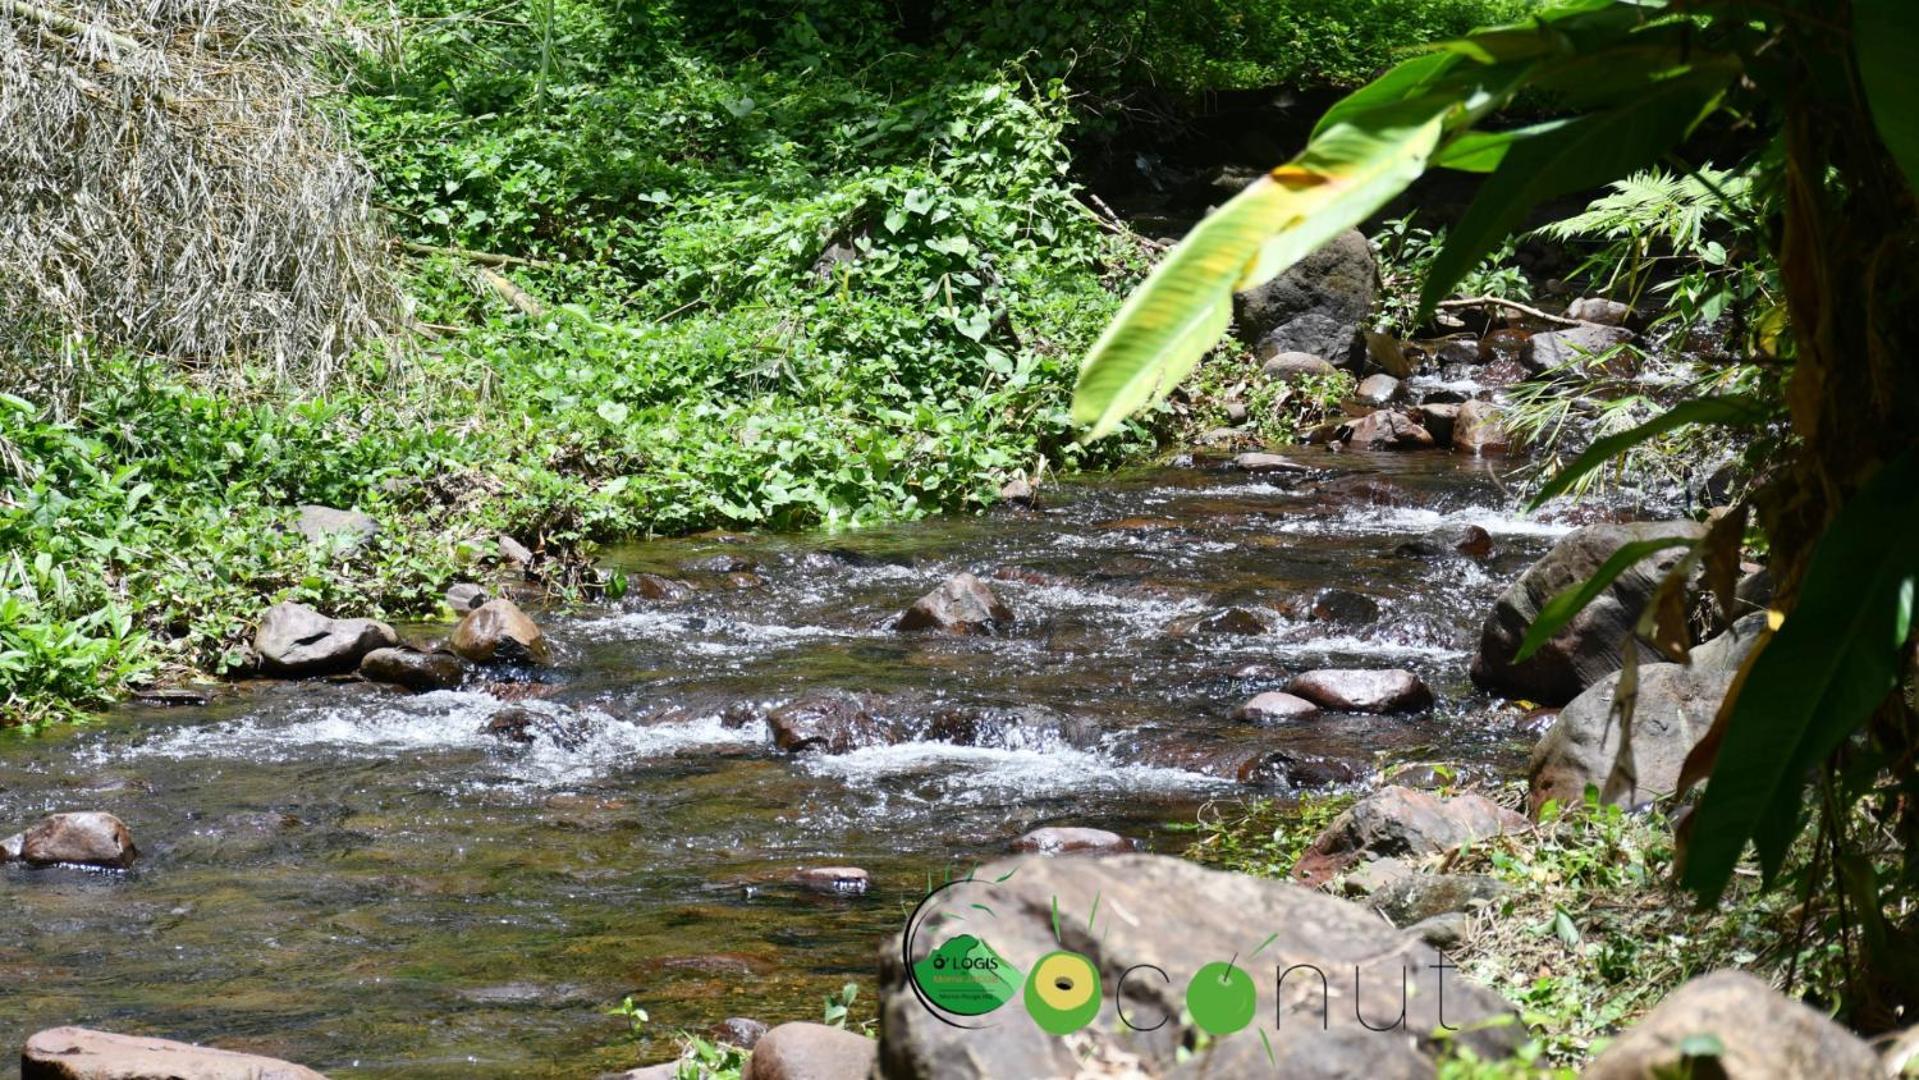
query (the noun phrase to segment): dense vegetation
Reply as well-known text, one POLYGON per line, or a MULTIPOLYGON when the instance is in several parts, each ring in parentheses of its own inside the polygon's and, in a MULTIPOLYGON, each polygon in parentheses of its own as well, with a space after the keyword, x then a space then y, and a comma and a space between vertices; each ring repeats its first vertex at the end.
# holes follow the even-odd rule
POLYGON ((1109 3, 1094 18, 1046 5, 754 4, 719 12, 694 3, 551 0, 513 8, 428 0, 353 15, 327 58, 350 90, 337 111, 374 175, 375 201, 400 241, 412 324, 336 363, 323 383, 304 366, 289 381, 269 358, 145 355, 136 341, 46 338, 43 354, 10 358, 0 429, 6 464, 0 519, 6 594, 0 637, 0 713, 16 724, 95 705, 168 664, 222 671, 242 662, 248 622, 271 599, 305 599, 344 615, 422 611, 494 532, 513 534, 553 561, 553 581, 594 585, 574 561, 592 539, 721 525, 836 526, 986 505, 1006 478, 1032 469, 1116 462, 1153 444, 1148 429, 1089 455, 1074 445, 1064 402, 1078 359, 1144 261, 1075 197, 1071 148, 1078 129, 1112 130, 1132 103, 1243 85, 1349 83, 1388 61, 1408 22, 1454 32, 1513 6, 1484 0, 1188 5, 1109 3), (300 503, 364 508, 386 526, 379 543, 348 558, 307 548, 286 526, 300 503), (80 377, 49 398, 40 374, 56 356, 80 377), (480 261, 430 250, 451 247, 502 257, 480 261))

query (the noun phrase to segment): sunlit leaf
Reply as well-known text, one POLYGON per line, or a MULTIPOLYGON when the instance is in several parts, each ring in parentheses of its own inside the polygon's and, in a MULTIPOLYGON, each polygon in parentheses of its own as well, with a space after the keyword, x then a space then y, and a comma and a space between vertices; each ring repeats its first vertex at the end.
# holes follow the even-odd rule
POLYGON ((1270 279, 1378 209, 1420 175, 1441 134, 1445 102, 1423 99, 1367 114, 1367 126, 1340 122, 1323 133, 1297 158, 1260 179, 1199 224, 1133 293, 1084 361, 1075 391, 1072 419, 1087 428, 1089 441, 1109 433, 1132 412, 1168 392, 1217 341, 1230 321, 1233 293, 1270 279))
POLYGON ((1919 546, 1910 542, 1919 525, 1919 451, 1909 451, 1883 467, 1843 508, 1818 542, 1800 587, 1798 605, 1752 664, 1727 721, 1712 778, 1695 814, 1682 880, 1707 906, 1718 901, 1749 838, 1753 841, 1768 882, 1778 873, 1801 823, 1801 799, 1808 772, 1855 732, 1898 685, 1902 647, 1911 628, 1915 580, 1919 575, 1919 546))

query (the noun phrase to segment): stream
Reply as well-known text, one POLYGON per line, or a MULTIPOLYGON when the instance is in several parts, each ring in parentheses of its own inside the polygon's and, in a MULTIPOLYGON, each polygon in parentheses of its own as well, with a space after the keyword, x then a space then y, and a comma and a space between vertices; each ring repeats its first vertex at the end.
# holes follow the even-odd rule
MULTIPOLYGON (((822 996, 853 980, 870 994, 876 948, 933 880, 1004 854, 1011 839, 1041 824, 1099 826, 1176 853, 1192 839, 1177 829, 1212 801, 1364 786, 1395 762, 1443 762, 1482 777, 1517 772, 1532 738, 1466 677, 1480 622, 1498 591, 1571 525, 1521 516, 1487 464, 1451 454, 1339 454, 1300 449, 1312 476, 1252 476, 1215 462, 1126 472, 1045 489, 1041 507, 831 535, 704 536, 615 547, 605 564, 690 581, 692 596, 533 612, 555 644, 560 663, 530 681, 419 695, 347 680, 238 684, 201 709, 126 707, 95 723, 34 737, 0 736, 0 832, 60 810, 107 809, 127 821, 143 853, 129 873, 0 868, 0 1024, 8 1047, 40 1028, 69 1023, 256 1050, 344 1077, 587 1076, 671 1057, 675 1029, 703 1030, 726 1016, 818 1020, 822 996), (1233 721, 1234 707, 1302 670, 1324 667, 1406 667, 1430 684, 1438 704, 1404 716, 1331 716, 1279 728, 1233 721), (856 692, 904 735, 837 754, 784 754, 772 744, 764 713, 784 701, 829 691, 856 692), (959 570, 974 572, 1017 612, 1018 626, 998 636, 901 635, 889 622, 916 598, 959 570), (1466 523, 1491 533, 1493 557, 1408 557, 1395 550, 1443 526, 1466 523), (796 868, 851 865, 872 875, 865 895, 820 895, 790 882, 796 868), (505 707, 534 713, 539 734, 524 744, 482 730, 505 707), (629 994, 652 1015, 642 1039, 606 1011, 629 994)), ((443 625, 402 627, 414 639, 447 632, 443 625)))

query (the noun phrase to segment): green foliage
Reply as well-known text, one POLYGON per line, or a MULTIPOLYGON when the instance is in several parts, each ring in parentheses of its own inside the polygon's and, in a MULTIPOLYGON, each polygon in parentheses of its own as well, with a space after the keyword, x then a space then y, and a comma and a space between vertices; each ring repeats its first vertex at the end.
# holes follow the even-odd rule
MULTIPOLYGON (((989 0, 983 3, 942 5, 934 10, 932 30, 948 49, 998 57, 1030 56, 1036 73, 1062 78, 1104 100, 1134 95, 1148 88, 1188 97, 1212 92, 1276 88, 1295 90, 1353 86, 1365 81, 1410 46, 1515 18, 1538 6, 1537 0, 1095 0, 1070 7, 1023 0, 989 0)), ((848 11, 867 10, 866 26, 885 25, 891 7, 828 2, 803 5, 807 20, 826 27, 822 35, 838 43, 850 37, 848 11)))
POLYGON ((1764 199, 1752 176, 1708 167, 1678 177, 1658 168, 1617 180, 1582 213, 1541 227, 1536 234, 1560 242, 1598 244, 1572 276, 1586 279, 1601 292, 1642 308, 1648 299, 1660 298, 1660 313, 1648 329, 1669 332, 1677 341, 1696 330, 1712 329, 1724 319, 1735 322, 1726 335, 1734 343, 1767 354, 1778 354, 1785 318, 1776 263, 1764 257, 1767 244, 1763 233, 1764 199))
POLYGON ((1294 864, 1313 839, 1355 800, 1350 795, 1304 796, 1287 804, 1271 799, 1259 799, 1230 804, 1208 804, 1193 823, 1170 823, 1168 829, 1198 833, 1183 853, 1183 857, 1220 869, 1272 878, 1290 878, 1294 864))
MULTIPOLYGON (((1383 222, 1371 238, 1379 257, 1381 282, 1374 320, 1376 330, 1400 337, 1412 336, 1419 324, 1420 291, 1446 241, 1445 228, 1428 229, 1415 224, 1416 213, 1383 222)), ((1489 297, 1521 301, 1531 300, 1531 283, 1513 261, 1517 241, 1509 239, 1459 280, 1453 292, 1463 297, 1489 297)))

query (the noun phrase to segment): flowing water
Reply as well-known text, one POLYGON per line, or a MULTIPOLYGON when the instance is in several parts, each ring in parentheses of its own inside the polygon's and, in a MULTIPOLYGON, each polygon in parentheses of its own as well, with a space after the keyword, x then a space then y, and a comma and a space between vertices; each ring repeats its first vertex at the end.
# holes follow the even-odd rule
POLYGON ((42 1027, 70 1023, 256 1049, 343 1076, 587 1076, 672 1055, 670 1033, 736 1015, 817 1020, 822 995, 853 979, 870 985, 876 947, 934 877, 1001 855, 1012 838, 1040 824, 1101 825, 1175 852, 1191 837, 1165 829, 1213 800, 1292 792, 1295 784, 1364 784, 1393 762, 1441 761, 1483 772, 1515 769, 1527 739, 1465 676, 1479 620, 1498 591, 1566 527, 1520 517, 1486 466, 1449 456, 1306 453, 1317 475, 1269 479, 1207 466, 1139 471, 1048 491, 1045 508, 828 536, 705 536, 614 549, 609 564, 688 579, 692 597, 538 613, 562 661, 536 681, 417 696, 350 681, 245 684, 202 709, 125 709, 89 727, 0 743, 0 823, 16 829, 52 810, 108 809, 130 823, 144 856, 128 874, 10 868, 0 871, 0 1046, 42 1027), (1326 666, 1408 667, 1430 682, 1439 704, 1411 717, 1330 717, 1278 729, 1233 722, 1233 707, 1301 670, 1326 666), (765 708, 828 689, 859 692, 906 740, 831 754, 783 755, 769 739, 765 708), (1018 627, 993 638, 902 635, 888 624, 913 599, 960 570, 978 573, 1018 612, 1018 627), (1497 545, 1491 560, 1407 558, 1394 549, 1442 525, 1483 525, 1497 545), (789 884, 797 867, 864 866, 874 885, 863 897, 814 895, 789 884), (539 735, 522 745, 481 730, 508 706, 534 712, 539 735), (629 993, 652 1014, 651 1035, 636 1043, 606 1009, 629 993), (1371 598, 1379 616, 1349 595, 1316 618, 1302 600, 1330 586, 1371 598), (1231 607, 1258 614, 1266 629, 1248 628, 1208 617, 1231 607))

